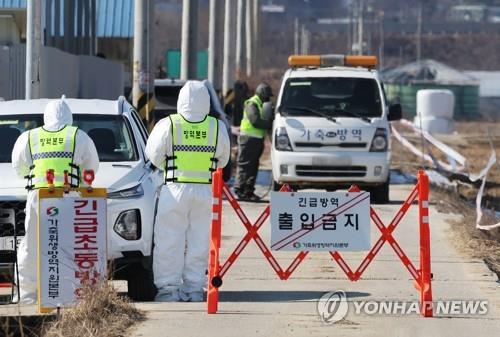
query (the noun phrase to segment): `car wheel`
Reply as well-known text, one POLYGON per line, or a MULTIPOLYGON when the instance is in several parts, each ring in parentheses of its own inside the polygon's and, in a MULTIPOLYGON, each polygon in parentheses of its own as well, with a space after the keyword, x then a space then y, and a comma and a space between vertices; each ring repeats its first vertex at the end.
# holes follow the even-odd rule
POLYGON ((389 181, 386 181, 386 182, 370 189, 370 197, 371 203, 376 204, 385 204, 389 202, 389 181))
POLYGON ((134 301, 153 301, 156 295, 157 290, 154 284, 153 271, 150 269, 145 269, 139 266, 138 269, 130 270, 127 276, 128 290, 128 297, 134 301))

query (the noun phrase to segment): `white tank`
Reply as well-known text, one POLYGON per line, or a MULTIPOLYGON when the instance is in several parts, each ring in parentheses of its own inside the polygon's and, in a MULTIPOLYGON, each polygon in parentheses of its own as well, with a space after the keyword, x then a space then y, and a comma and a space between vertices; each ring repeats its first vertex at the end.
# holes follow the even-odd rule
POLYGON ((447 118, 437 117, 422 117, 416 116, 414 120, 414 124, 420 129, 420 122, 422 125, 422 129, 432 134, 450 134, 454 132, 454 124, 453 120, 447 118))
POLYGON ((453 92, 449 90, 437 89, 424 89, 418 91, 416 100, 417 116, 427 117, 444 118, 452 119, 453 115, 455 100, 453 92))

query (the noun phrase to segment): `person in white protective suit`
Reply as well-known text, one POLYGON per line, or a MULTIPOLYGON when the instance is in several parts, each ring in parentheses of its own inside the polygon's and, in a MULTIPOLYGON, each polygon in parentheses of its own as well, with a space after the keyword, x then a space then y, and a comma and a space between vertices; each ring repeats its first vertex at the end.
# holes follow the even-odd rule
POLYGON ((208 257, 212 199, 211 182, 212 173, 215 169, 226 165, 230 155, 230 143, 225 125, 221 121, 209 116, 210 100, 206 87, 200 81, 188 81, 180 91, 177 104, 177 114, 168 116, 157 123, 148 140, 145 153, 154 165, 165 172, 165 185, 162 187, 154 231, 153 271, 155 284, 158 289, 156 301, 203 301, 203 289, 206 285, 206 272, 208 257))
POLYGON ((26 131, 20 135, 14 146, 12 154, 12 164, 18 175, 28 179, 28 191, 26 207, 25 229, 26 233, 20 244, 18 255, 20 294, 20 301, 25 304, 32 304, 36 302, 37 274, 37 250, 36 227, 38 219, 38 196, 37 189, 47 187, 45 173, 49 168, 54 170, 55 179, 54 186, 59 187, 63 186, 65 169, 71 174, 70 179, 71 186, 77 187, 79 183, 78 171, 91 170, 97 171, 99 164, 98 155, 94 143, 86 133, 72 126, 73 120, 72 113, 63 96, 60 100, 49 101, 44 111, 44 126, 26 131), (60 139, 61 141, 48 144, 47 139, 60 139))

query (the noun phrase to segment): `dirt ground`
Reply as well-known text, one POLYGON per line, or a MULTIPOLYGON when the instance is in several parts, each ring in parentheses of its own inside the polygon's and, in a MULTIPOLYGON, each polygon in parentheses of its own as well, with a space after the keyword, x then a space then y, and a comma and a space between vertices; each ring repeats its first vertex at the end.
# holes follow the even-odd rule
MULTIPOLYGON (((500 227, 490 231, 479 230, 475 228, 476 218, 475 200, 480 182, 473 184, 458 183, 456 190, 452 192, 436 187, 432 187, 431 198, 441 212, 461 214, 463 218, 452 223, 454 242, 459 251, 470 256, 483 259, 488 266, 500 276, 500 227)), ((456 127, 456 134, 436 137, 466 157, 468 166, 466 169, 468 173, 478 174, 486 165, 493 149, 495 150, 497 158, 500 158, 500 123, 478 122, 457 122, 456 127)), ((394 139, 392 143, 393 157, 392 167, 407 173, 415 173, 420 166, 428 167, 429 163, 424 163, 394 139)), ((492 167, 489 173, 482 203, 483 207, 491 210, 500 211, 500 167, 498 160, 496 165, 492 167)), ((421 149, 421 139, 408 128, 399 123, 395 123, 396 129, 416 146, 421 149)), ((491 225, 500 221, 493 213, 485 213, 482 220, 482 225, 491 225)), ((441 160, 446 161, 446 158, 431 146, 432 153, 441 160)))
MULTIPOLYGON (((467 158, 467 165, 465 173, 478 174, 486 165, 494 148, 497 158, 500 158, 500 123, 478 122, 457 122, 455 126, 456 130, 455 134, 443 136, 435 136, 440 140, 454 149, 467 158)), ((430 163, 424 163, 394 139, 392 142, 393 158, 392 164, 394 168, 399 169, 405 172, 414 174, 419 167, 428 167, 430 163)), ((497 160, 497 165, 492 167, 488 175, 484 198, 483 199, 483 206, 500 211, 500 165, 497 160)), ((475 199, 480 182, 473 184, 459 184, 458 192, 465 198, 471 202, 475 199)), ((400 123, 394 123, 395 127, 402 135, 413 143, 417 148, 421 149, 421 139, 408 128, 400 123)), ((430 149, 433 155, 441 160, 446 162, 446 157, 438 150, 431 145, 430 149)))

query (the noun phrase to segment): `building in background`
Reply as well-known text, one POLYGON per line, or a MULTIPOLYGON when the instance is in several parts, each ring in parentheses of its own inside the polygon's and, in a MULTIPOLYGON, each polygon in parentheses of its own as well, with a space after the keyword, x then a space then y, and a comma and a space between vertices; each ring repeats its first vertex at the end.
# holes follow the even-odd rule
POLYGON ((413 62, 400 67, 387 70, 382 73, 384 83, 387 96, 390 101, 394 101, 398 99, 402 105, 405 118, 413 118, 416 114, 416 96, 418 90, 425 89, 447 89, 453 91, 455 98, 455 102, 454 119, 475 119, 479 117, 479 82, 476 78, 465 73, 452 68, 442 63, 432 60, 423 60, 419 62, 413 62))
MULTIPOLYGON (((115 43, 119 45, 127 31, 132 13, 127 6, 132 6, 134 0, 41 0, 42 4, 41 9, 41 26, 42 46, 39 70, 42 97, 51 98, 65 94, 69 97, 88 98, 116 99, 118 95, 123 94, 125 84, 123 62, 116 62, 102 59, 107 57, 105 53, 99 51, 99 42, 98 29, 104 39, 117 39, 103 42, 109 49, 115 43), (49 77, 50 73, 50 81, 44 81, 49 77), (119 17, 116 21, 114 15, 119 17)), ((19 99, 25 97, 26 38, 27 32, 26 21, 27 13, 27 0, 0 0, 0 74, 0 97, 7 99, 19 99)), ((123 61, 118 56, 115 60, 123 61)), ((130 39, 131 34, 124 38, 130 39)))

